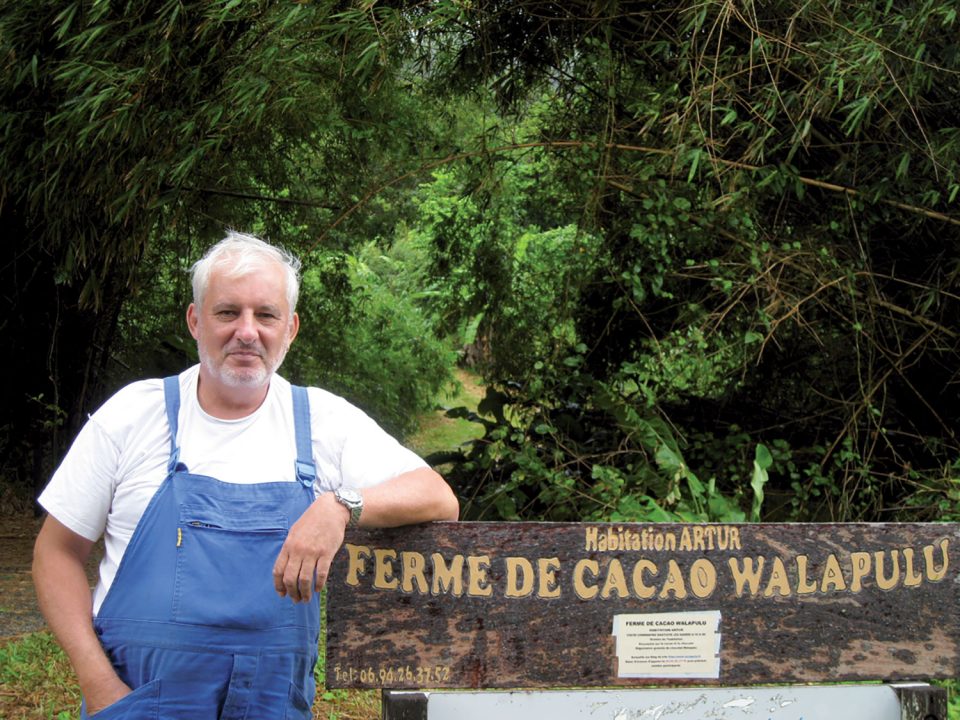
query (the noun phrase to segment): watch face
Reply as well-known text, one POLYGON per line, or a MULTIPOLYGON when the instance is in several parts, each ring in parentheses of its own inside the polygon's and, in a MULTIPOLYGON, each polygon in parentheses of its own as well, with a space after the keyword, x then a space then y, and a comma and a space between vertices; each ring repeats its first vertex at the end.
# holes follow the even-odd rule
POLYGON ((356 490, 340 488, 337 492, 338 497, 351 504, 362 502, 362 496, 356 490))
POLYGON ((334 492, 336 498, 339 503, 349 509, 350 513, 350 519, 347 527, 356 527, 359 521, 363 506, 363 502, 362 495, 357 491, 350 489, 339 489, 334 492))

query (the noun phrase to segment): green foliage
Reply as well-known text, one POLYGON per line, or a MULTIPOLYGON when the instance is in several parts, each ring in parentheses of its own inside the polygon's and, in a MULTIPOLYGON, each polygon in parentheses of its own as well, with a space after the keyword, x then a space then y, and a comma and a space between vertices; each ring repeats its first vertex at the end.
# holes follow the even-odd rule
POLYGON ((947 716, 948 720, 955 720, 960 717, 960 680, 954 679, 949 680, 935 681, 933 684, 946 688, 948 692, 948 701, 947 716))
POLYGON ((956 23, 956 4, 788 4, 675 3, 624 15, 587 3, 528 2, 460 7, 457 30, 411 22, 417 33, 448 41, 449 88, 463 88, 463 75, 483 78, 505 113, 475 140, 477 161, 420 188, 418 231, 432 243, 446 326, 473 329, 484 342, 486 376, 504 409, 487 427, 458 480, 478 511, 510 517, 616 517, 628 497, 635 515, 656 516, 651 502, 690 517, 713 517, 708 499, 718 494, 746 518, 837 519, 914 518, 933 501, 907 501, 920 486, 955 506, 941 478, 957 455, 956 338, 957 267, 944 229, 956 225, 960 52, 943 27, 956 23), (578 262, 568 250, 523 264, 518 238, 584 238, 588 256, 578 262), (524 295, 538 277, 561 278, 524 295))
POLYGON ((402 250, 383 252, 374 244, 369 244, 356 255, 336 253, 316 253, 310 257, 303 279, 299 312, 304 333, 293 346, 284 368, 298 382, 318 385, 346 397, 364 409, 392 433, 403 437, 416 429, 419 416, 433 407, 440 388, 449 381, 454 354, 434 334, 430 319, 419 309, 417 293, 409 291, 409 285, 420 272, 416 257, 403 258, 402 250))
MULTIPOLYGON (((796 519, 883 519, 953 513, 958 411, 956 318, 960 273, 951 239, 960 188, 960 54, 956 0, 903 3, 676 2, 633 8, 585 2, 253 4, 208 0, 150 8, 49 0, 9 7, 0 18, 6 74, 2 83, 3 220, 24 243, 10 249, 2 279, 17 292, 4 338, 13 346, 34 327, 54 327, 44 346, 18 369, 28 393, 76 418, 115 359, 133 372, 190 355, 176 326, 163 320, 168 295, 182 300, 180 265, 225 223, 260 232, 310 255, 305 306, 318 343, 299 342, 289 368, 359 399, 394 428, 437 387, 442 353, 429 337, 446 336, 483 369, 497 407, 460 478, 465 495, 507 517, 560 516, 615 514, 796 519), (150 337, 162 337, 169 351, 149 353, 150 337), (91 348, 79 364, 67 349, 91 348)), ((43 419, 32 415, 28 447, 40 447, 43 419)), ((4 396, 13 419, 27 399, 4 396)))
POLYGON ((270 9, 219 2, 166 2, 148 10, 106 3, 57 2, 49 0, 15 12, 9 4, 0 19, 8 73, 3 91, 6 108, 0 129, 6 140, 0 153, 8 200, 39 233, 35 243, 56 254, 61 283, 83 278, 79 302, 96 307, 104 304, 111 272, 129 277, 162 210, 200 191, 199 184, 221 185, 229 178, 228 155, 269 140, 281 117, 285 128, 301 120, 304 103, 319 101, 312 77, 324 53, 321 47, 303 44, 317 11, 306 6, 270 9))
POLYGON ((176 371, 196 357, 182 324, 188 294, 182 272, 227 226, 260 233, 301 253, 321 245, 347 252, 371 238, 389 238, 407 208, 393 169, 410 158, 419 163, 432 143, 432 120, 418 97, 381 66, 372 85, 360 66, 364 54, 339 42, 331 3, 239 3, 227 0, 136 4, 43 0, 35 4, 5 3, 0 11, 0 169, 0 219, 9 237, 0 260, 0 280, 8 289, 8 319, 0 328, 5 345, 21 348, 8 369, 19 380, 0 391, 0 462, 5 473, 41 485, 49 469, 41 459, 57 459, 85 416, 116 386, 132 378, 176 371), (62 432, 45 433, 35 396, 66 413, 62 432), (348 213, 372 195, 369 184, 390 187, 368 204, 373 213, 348 213))
MULTIPOLYGON (((478 408, 490 417, 479 420, 487 431, 453 478, 469 501, 462 510, 466 517, 516 519, 646 521, 746 521, 747 513, 740 509, 744 497, 725 495, 716 476, 702 482, 686 461, 673 429, 657 412, 650 396, 631 385, 609 386, 577 370, 574 382, 564 386, 564 404, 553 404, 557 390, 545 376, 537 384, 489 392, 478 408), (539 395, 531 396, 532 387, 542 388, 539 395)), ((762 445, 757 446, 754 466, 741 468, 744 474, 750 472, 753 507, 752 519, 757 520, 772 457, 762 445)), ((568 356, 568 366, 582 365, 582 356, 568 356)))

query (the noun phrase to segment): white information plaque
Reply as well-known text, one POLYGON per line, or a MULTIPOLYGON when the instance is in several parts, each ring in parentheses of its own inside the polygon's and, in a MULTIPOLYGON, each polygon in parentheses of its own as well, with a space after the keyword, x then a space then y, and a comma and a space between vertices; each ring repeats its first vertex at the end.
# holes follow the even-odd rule
POLYGON ((613 633, 616 641, 617 675, 623 678, 682 678, 719 679, 720 624, 721 614, 718 610, 668 613, 615 615, 613 619, 613 633))

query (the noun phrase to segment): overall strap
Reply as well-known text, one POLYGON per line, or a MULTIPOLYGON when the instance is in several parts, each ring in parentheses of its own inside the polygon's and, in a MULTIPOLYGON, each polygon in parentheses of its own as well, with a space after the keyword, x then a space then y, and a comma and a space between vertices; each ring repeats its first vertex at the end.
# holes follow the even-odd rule
POLYGON ((164 390, 166 411, 171 441, 171 452, 168 464, 168 472, 174 472, 179 467, 179 454, 180 450, 176 442, 180 401, 179 375, 164 377, 164 390))
POLYGON ((295 470, 297 478, 303 486, 309 488, 313 487, 317 474, 312 454, 312 439, 310 409, 306 387, 291 385, 292 393, 297 455, 295 463, 295 470))

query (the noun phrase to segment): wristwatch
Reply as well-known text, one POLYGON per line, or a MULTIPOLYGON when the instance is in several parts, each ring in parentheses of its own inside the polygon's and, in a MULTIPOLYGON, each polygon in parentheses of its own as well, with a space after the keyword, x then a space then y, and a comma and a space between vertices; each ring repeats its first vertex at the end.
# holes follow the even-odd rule
POLYGON ((347 525, 349 529, 357 526, 363 509, 363 500, 362 496, 358 491, 347 488, 334 489, 334 498, 350 512, 350 518, 347 525))

